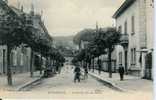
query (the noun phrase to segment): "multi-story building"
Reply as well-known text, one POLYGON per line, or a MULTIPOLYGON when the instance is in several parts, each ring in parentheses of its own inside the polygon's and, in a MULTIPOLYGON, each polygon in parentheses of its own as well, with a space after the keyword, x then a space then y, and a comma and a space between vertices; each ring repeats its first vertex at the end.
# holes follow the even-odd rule
POLYGON ((137 75, 142 76, 140 77, 151 78, 152 76, 152 66, 153 66, 152 62, 153 54, 154 26, 154 0, 125 0, 125 1, 115 13, 113 16, 114 19, 115 17, 116 23, 116 27, 122 34, 121 41, 121 45, 119 45, 116 47, 117 57, 117 65, 121 64, 126 67, 125 68, 126 72, 130 74, 137 75))
MULTIPOLYGON (((42 39, 48 38, 48 40, 50 40, 50 37, 46 28, 44 25, 43 20, 42 22, 41 15, 39 14, 35 14, 33 8, 30 13, 27 13, 27 14, 23 12, 23 7, 20 8, 22 9, 18 9, 14 7, 12 7, 7 4, 7 0, 1 1, 3 0, 0 0, 0 21, 4 21, 1 19, 5 19, 5 17, 10 16, 14 16, 22 18, 26 18, 25 19, 27 25, 31 25, 33 27, 35 36, 38 38, 42 37, 42 39), (8 11, 12 12, 13 13, 8 13, 8 11)), ((29 72, 30 70, 31 65, 31 61, 32 55, 31 56, 32 49, 24 44, 22 44, 22 45, 12 50, 10 56, 11 54, 11 69, 13 73, 29 72)), ((6 74, 7 72, 7 47, 4 43, 4 45, 0 45, 0 74, 6 74)), ((36 53, 34 53, 33 62, 34 70, 41 66, 44 67, 46 62, 44 57, 42 57, 43 61, 43 63, 38 66, 39 62, 41 58, 40 54, 36 53)), ((3 32, 5 31, 1 30, 1 26, 0 29, 0 33, 5 33, 3 32)), ((51 42, 51 46, 52 45, 52 41, 48 41, 51 42)))

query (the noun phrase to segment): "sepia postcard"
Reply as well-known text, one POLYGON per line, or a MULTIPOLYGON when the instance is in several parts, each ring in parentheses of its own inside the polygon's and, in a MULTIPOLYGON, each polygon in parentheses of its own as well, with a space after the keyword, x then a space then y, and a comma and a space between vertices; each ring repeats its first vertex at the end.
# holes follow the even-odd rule
POLYGON ((154 100, 154 77, 156 70, 154 61, 155 55, 154 40, 155 34, 154 4, 154 0, 0 0, 0 100, 154 100))

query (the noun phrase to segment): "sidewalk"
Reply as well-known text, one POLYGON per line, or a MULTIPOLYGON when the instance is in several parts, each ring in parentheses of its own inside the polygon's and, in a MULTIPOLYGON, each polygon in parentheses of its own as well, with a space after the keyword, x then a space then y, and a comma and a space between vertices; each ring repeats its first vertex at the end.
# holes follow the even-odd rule
POLYGON ((102 70, 101 75, 99 75, 97 70, 93 71, 95 72, 90 71, 89 74, 99 79, 109 83, 118 88, 124 91, 146 91, 150 92, 148 91, 153 91, 153 81, 142 79, 139 77, 138 77, 127 75, 124 76, 124 81, 120 81, 120 77, 118 73, 114 73, 112 74, 112 78, 107 77, 110 75, 106 72, 103 72, 102 70))
POLYGON ((28 73, 24 73, 16 74, 12 75, 12 78, 13 86, 8 86, 7 81, 7 76, 6 75, 4 76, 5 75, 0 75, 0 91, 16 91, 25 85, 30 84, 32 82, 37 81, 35 80, 40 79, 41 76, 39 72, 34 72, 34 76, 32 77, 30 77, 30 72, 26 72, 28 73))

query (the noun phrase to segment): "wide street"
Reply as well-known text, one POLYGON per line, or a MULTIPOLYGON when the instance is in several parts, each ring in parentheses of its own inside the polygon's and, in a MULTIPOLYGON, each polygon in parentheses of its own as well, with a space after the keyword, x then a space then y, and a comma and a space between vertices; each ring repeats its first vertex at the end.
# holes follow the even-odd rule
POLYGON ((154 43, 154 0, 0 0, 0 100, 11 99, 22 99, 26 100, 35 99, 55 99, 60 100, 61 98, 70 100, 81 99, 111 100, 151 100, 153 99, 155 80, 154 56, 155 52, 154 43), (88 72, 88 77, 84 79, 84 72, 88 72), (78 78, 79 82, 75 82, 74 77, 78 78))
POLYGON ((95 79, 89 76, 88 79, 82 79, 80 83, 74 83, 74 66, 70 65, 65 65, 65 67, 63 67, 61 73, 56 75, 55 77, 50 78, 43 80, 41 84, 31 88, 32 89, 27 89, 30 91, 42 91, 51 93, 60 92, 68 92, 72 91, 74 94, 74 90, 76 92, 82 92, 80 93, 89 92, 101 92, 99 93, 106 91, 112 91, 112 90, 105 86, 101 83, 99 82, 95 79))
POLYGON ((73 80, 74 75, 73 71, 74 67, 71 65, 65 65, 62 69, 60 74, 57 74, 56 76, 42 80, 41 83, 25 89, 24 91, 18 92, 8 91, 10 92, 5 92, 1 93, 1 97, 4 98, 5 98, 6 95, 8 99, 9 98, 14 99, 12 98, 19 99, 28 99, 32 98, 37 99, 53 99, 58 98, 69 99, 73 98, 86 99, 90 99, 90 98, 94 99, 113 100, 119 100, 125 98, 127 99, 125 100, 133 100, 137 98, 139 99, 146 100, 150 100, 152 99, 152 95, 151 92, 146 91, 138 92, 120 92, 107 87, 102 83, 95 79, 90 76, 85 80, 82 79, 80 83, 74 83, 73 80))

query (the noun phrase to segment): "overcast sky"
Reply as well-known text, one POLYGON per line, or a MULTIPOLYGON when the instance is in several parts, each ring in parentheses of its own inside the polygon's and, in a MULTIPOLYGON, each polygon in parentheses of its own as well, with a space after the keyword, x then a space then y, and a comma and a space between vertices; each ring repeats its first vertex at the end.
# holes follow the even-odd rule
POLYGON ((74 35, 79 31, 85 28, 95 28, 96 22, 97 21, 100 27, 104 27, 111 26, 113 25, 113 21, 112 16, 117 9, 118 9, 124 0, 9 0, 9 4, 14 6, 19 7, 22 5, 24 6, 24 9, 26 12, 30 10, 31 6, 31 2, 33 2, 35 7, 35 11, 39 13, 43 10, 43 18, 46 26, 49 32, 52 36, 61 36, 74 35))

